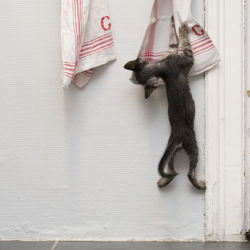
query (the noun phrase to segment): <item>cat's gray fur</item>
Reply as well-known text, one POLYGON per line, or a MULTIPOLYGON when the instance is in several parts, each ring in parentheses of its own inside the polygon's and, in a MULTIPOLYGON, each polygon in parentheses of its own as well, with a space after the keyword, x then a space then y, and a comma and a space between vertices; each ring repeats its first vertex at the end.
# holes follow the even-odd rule
MULTIPOLYGON (((138 59, 128 62, 124 67, 126 69, 134 71, 136 79, 145 88, 145 98, 148 98, 158 86, 158 79, 162 78, 165 84, 169 107, 168 109, 169 119, 171 126, 171 133, 166 150, 159 164, 159 168, 158 168, 161 178, 158 182, 158 186, 161 187, 168 185, 174 178, 177 174, 174 168, 174 157, 177 151, 183 148, 189 156, 190 165, 188 175, 190 181, 196 188, 205 190, 206 186, 204 181, 198 181, 196 175, 196 170, 198 159, 198 148, 194 129, 195 107, 194 101, 190 90, 188 78, 189 72, 193 64, 193 54, 190 42, 188 37, 189 29, 186 23, 183 23, 179 30, 180 38, 180 42, 183 47, 183 55, 171 54, 160 61, 156 62, 149 62, 138 59)), ((177 45, 172 45, 170 46, 174 47, 177 45)))

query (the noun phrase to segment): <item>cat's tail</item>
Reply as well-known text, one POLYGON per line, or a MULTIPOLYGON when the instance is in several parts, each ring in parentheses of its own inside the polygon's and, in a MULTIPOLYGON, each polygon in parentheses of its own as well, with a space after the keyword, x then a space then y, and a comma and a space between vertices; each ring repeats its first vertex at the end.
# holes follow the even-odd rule
POLYGON ((177 174, 174 168, 174 158, 175 154, 182 146, 180 142, 176 140, 172 140, 172 138, 171 137, 167 147, 159 164, 158 171, 161 177, 162 177, 158 182, 158 186, 161 187, 168 185, 174 178, 177 174))

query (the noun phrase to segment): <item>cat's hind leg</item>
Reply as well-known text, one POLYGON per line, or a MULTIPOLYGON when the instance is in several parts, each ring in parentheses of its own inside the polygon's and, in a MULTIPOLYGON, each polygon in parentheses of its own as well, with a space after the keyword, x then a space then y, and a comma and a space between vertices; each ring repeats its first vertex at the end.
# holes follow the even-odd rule
POLYGON ((159 169, 158 167, 159 174, 163 177, 159 179, 158 183, 157 183, 159 187, 163 187, 167 185, 174 179, 177 174, 174 168, 174 158, 175 154, 181 147, 181 143, 176 141, 172 138, 170 136, 170 139, 166 150, 159 164, 159 169))
POLYGON ((183 147, 184 149, 187 153, 189 157, 190 166, 189 167, 188 177, 190 181, 197 189, 204 190, 206 189, 206 185, 204 181, 198 181, 197 178, 196 173, 196 169, 198 161, 198 148, 197 143, 194 132, 191 132, 191 135, 187 137, 184 143, 183 142, 183 147))

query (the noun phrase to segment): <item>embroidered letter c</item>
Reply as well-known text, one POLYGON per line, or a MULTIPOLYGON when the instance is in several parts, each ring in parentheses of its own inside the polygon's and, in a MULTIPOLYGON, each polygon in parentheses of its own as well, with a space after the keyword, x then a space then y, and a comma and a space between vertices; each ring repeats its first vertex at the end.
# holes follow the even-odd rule
POLYGON ((205 32, 203 28, 199 25, 196 25, 192 27, 193 32, 198 36, 201 36, 205 34, 205 32))
POLYGON ((111 29, 111 23, 109 22, 105 22, 105 20, 110 20, 110 17, 108 16, 106 16, 102 18, 101 21, 101 25, 102 29, 106 31, 111 29))

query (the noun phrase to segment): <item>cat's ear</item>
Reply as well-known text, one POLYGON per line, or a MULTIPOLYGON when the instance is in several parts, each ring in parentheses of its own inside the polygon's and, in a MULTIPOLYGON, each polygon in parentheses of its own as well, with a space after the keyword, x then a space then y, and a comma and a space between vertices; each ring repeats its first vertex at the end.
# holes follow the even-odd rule
POLYGON ((136 71, 136 69, 139 63, 139 60, 137 59, 132 61, 131 61, 125 64, 124 68, 128 70, 135 71, 136 71))
POLYGON ((145 89, 145 99, 149 98, 153 92, 155 88, 152 86, 146 86, 145 89))

